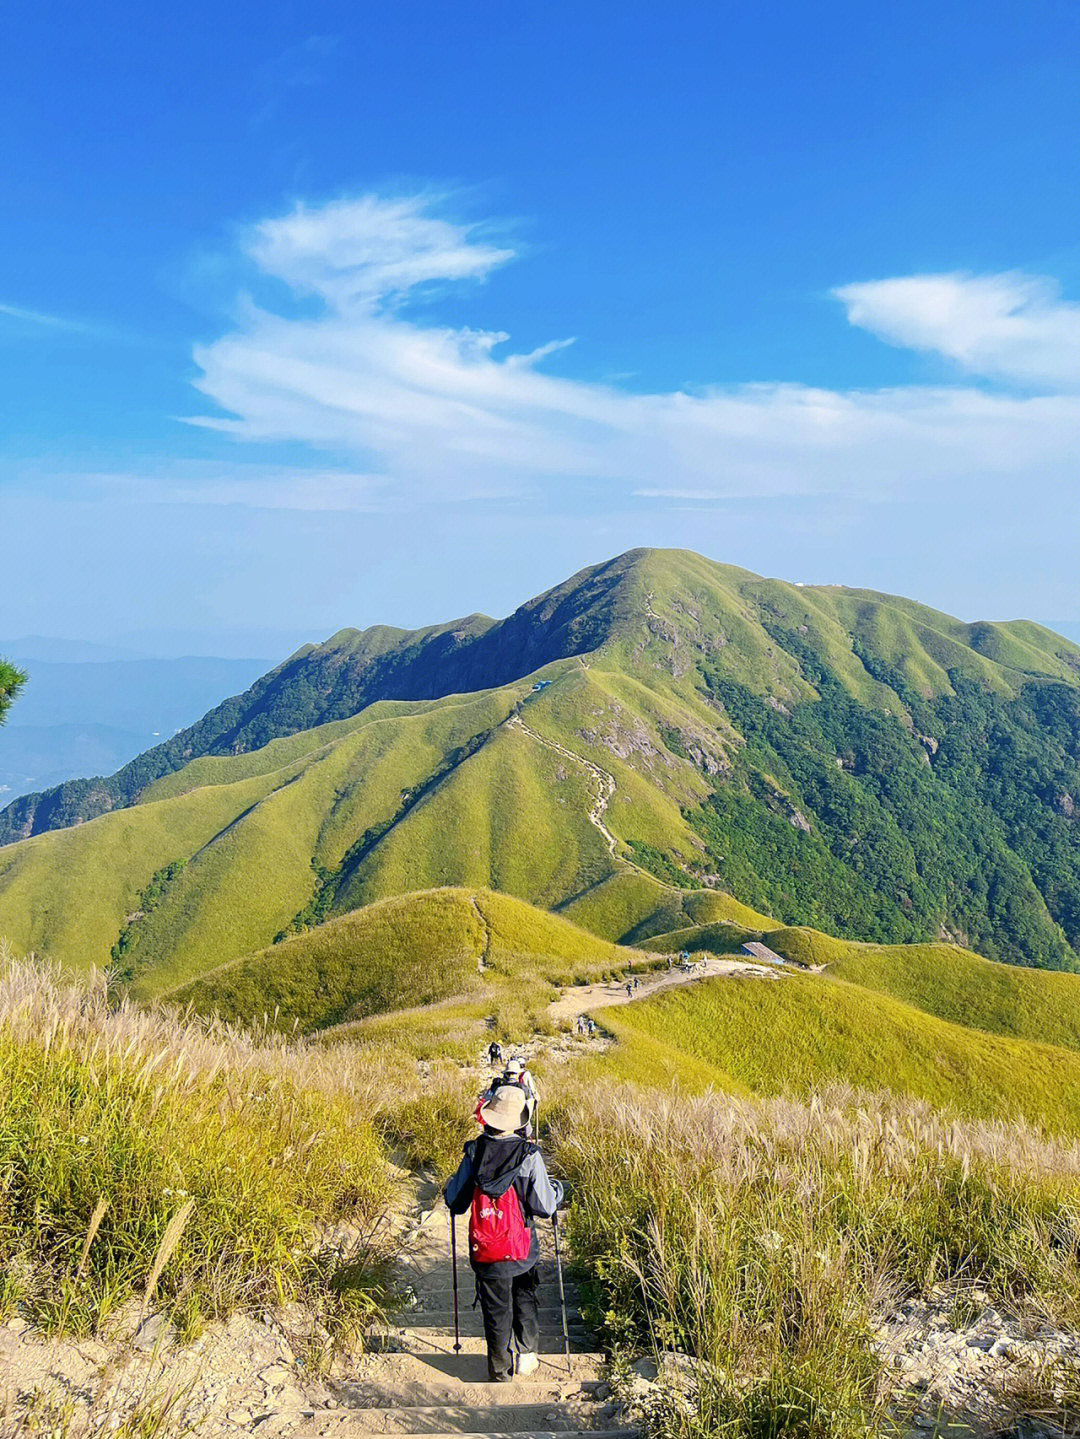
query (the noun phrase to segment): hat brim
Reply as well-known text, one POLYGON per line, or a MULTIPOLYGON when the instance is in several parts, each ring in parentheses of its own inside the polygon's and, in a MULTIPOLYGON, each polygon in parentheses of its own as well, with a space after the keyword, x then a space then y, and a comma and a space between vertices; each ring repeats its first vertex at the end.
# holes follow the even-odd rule
POLYGON ((481 1106, 478 1117, 485 1127, 501 1133, 512 1133, 526 1125, 528 1121, 528 1104, 524 1093, 517 1086, 501 1086, 495 1092, 490 1100, 481 1106))

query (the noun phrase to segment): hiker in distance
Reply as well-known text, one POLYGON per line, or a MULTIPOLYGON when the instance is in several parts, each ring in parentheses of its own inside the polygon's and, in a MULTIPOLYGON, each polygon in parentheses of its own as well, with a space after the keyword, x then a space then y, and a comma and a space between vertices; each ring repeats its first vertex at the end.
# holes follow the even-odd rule
POLYGON ((498 1041, 493 1040, 489 1046, 488 1051, 489 1062, 492 1069, 503 1062, 503 1053, 501 1045, 498 1041))
POLYGON ((480 1095, 474 1117, 482 1123, 480 1113, 484 1104, 492 1099, 500 1086, 516 1086, 524 1093, 528 1107, 528 1123, 526 1129, 527 1138, 535 1133, 539 1102, 539 1092, 534 1077, 519 1059, 512 1057, 507 1060, 502 1075, 493 1077, 487 1089, 480 1095))
POLYGON ((513 1341, 517 1351, 517 1374, 532 1374, 539 1365, 538 1272, 539 1248, 535 1220, 553 1217, 563 1201, 563 1186, 550 1178, 538 1147, 525 1136, 530 1117, 527 1099, 519 1085, 500 1085, 479 1111, 483 1134, 465 1144, 463 1161, 443 1192, 452 1215, 469 1214, 469 1259, 475 1275, 487 1347, 489 1378, 494 1382, 510 1382, 514 1375, 513 1341))
POLYGON ((535 1080, 530 1070, 524 1066, 520 1060, 512 1057, 507 1063, 500 1083, 504 1085, 516 1085, 524 1092, 529 1110, 529 1132, 534 1134, 539 1104, 539 1091, 535 1080))

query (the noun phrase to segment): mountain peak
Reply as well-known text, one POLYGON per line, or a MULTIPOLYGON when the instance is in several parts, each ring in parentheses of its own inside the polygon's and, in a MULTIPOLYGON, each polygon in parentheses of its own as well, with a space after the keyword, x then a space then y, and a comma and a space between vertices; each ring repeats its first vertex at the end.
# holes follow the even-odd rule
POLYGON ((77 781, 16 800, 0 814, 0 844, 79 822, 136 800, 150 784, 200 756, 244 753, 314 726, 349 718, 377 700, 425 701, 507 685, 561 660, 603 655, 605 665, 692 700, 706 671, 716 670, 779 705, 790 706, 816 694, 799 647, 814 652, 856 698, 897 714, 905 708, 894 689, 863 661, 867 653, 921 696, 949 693, 955 671, 1010 694, 1031 675, 1075 681, 1080 674, 1080 648, 1034 625, 967 624, 908 600, 835 586, 804 586, 762 577, 748 569, 714 562, 690 550, 638 547, 580 571, 498 620, 479 614, 415 630, 381 624, 339 631, 322 643, 304 646, 242 693, 223 702, 195 724, 105 779, 77 781))

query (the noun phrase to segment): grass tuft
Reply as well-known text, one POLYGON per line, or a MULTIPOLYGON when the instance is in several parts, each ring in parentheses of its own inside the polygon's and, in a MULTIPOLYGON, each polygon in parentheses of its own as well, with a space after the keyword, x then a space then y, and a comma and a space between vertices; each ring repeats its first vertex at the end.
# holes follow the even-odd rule
POLYGON ((19 1305, 49 1332, 81 1334, 98 1330, 129 1303, 144 1311, 153 1298, 189 1334, 205 1320, 251 1304, 314 1297, 328 1277, 315 1275, 311 1260, 326 1229, 346 1223, 369 1232, 390 1198, 388 1172, 374 1127, 358 1117, 349 1073, 334 1069, 327 1056, 272 1037, 258 1039, 216 1024, 182 1022, 112 1001, 101 977, 82 985, 64 984, 52 970, 0 957, 0 1268, 5 1274, 5 1306, 19 1305))
POLYGON ((1080 1151, 1020 1126, 949 1121, 920 1103, 836 1088, 803 1103, 787 1100, 744 1102, 714 1096, 693 1100, 611 1089, 578 1095, 552 1124, 554 1150, 577 1195, 570 1222, 575 1253, 585 1268, 595 1316, 609 1342, 626 1350, 677 1351, 696 1358, 690 1404, 671 1401, 653 1421, 660 1431, 693 1439, 720 1433, 747 1439, 790 1434, 809 1439, 847 1439, 881 1428, 888 1391, 873 1340, 874 1317, 886 1304, 942 1286, 962 1293, 978 1285, 1003 1309, 1033 1319, 1075 1324, 1080 1316, 1080 1151))

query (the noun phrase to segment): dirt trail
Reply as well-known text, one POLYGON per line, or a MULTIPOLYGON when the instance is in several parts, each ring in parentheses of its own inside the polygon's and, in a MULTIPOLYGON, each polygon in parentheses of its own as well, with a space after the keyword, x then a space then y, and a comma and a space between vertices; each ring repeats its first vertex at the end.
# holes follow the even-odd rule
POLYGON ((412 1229, 405 1234, 399 1262, 400 1278, 410 1297, 410 1308, 386 1331, 383 1351, 363 1357, 351 1380, 336 1387, 341 1407, 320 1412, 295 1437, 389 1435, 515 1437, 590 1435, 590 1439, 627 1439, 635 1432, 614 1425, 607 1387, 601 1378, 602 1356, 596 1352, 582 1318, 576 1286, 565 1277, 570 1356, 564 1353, 551 1226, 541 1224, 540 1367, 536 1373, 505 1385, 489 1383, 479 1309, 472 1308, 473 1284, 463 1244, 464 1220, 458 1233, 458 1268, 460 1291, 461 1353, 454 1353, 452 1272, 448 1215, 437 1196, 429 1190, 412 1229))
POLYGON ((478 957, 477 964, 478 971, 482 973, 489 968, 489 962, 492 946, 492 935, 491 928, 474 894, 471 898, 471 904, 484 936, 484 949, 478 957))
POLYGON ((598 785, 598 791, 588 815, 590 821, 602 835, 612 857, 617 858, 618 841, 604 822, 604 815, 616 788, 616 782, 613 775, 588 759, 556 741, 544 736, 526 724, 518 714, 513 714, 507 721, 508 726, 518 728, 539 744, 554 751, 574 763, 586 769, 598 785))
POLYGON ((154 1316, 134 1350, 92 1339, 49 1341, 15 1319, 0 1325, 0 1437, 61 1433, 60 1418, 67 1413, 75 1432, 107 1433, 110 1417, 130 1413, 135 1405, 174 1397, 168 1433, 197 1432, 234 1439, 256 1432, 267 1439, 350 1439, 378 1435, 454 1436, 458 1439, 573 1439, 630 1439, 635 1431, 618 1426, 602 1374, 603 1361, 582 1319, 576 1285, 565 1275, 570 1358, 564 1351, 550 1224, 541 1224, 540 1367, 536 1373, 505 1385, 489 1383, 479 1310, 472 1308, 473 1286, 465 1249, 465 1221, 458 1233, 461 1351, 455 1355, 448 1214, 433 1185, 402 1174, 405 1191, 396 1271, 408 1305, 384 1331, 374 1351, 350 1362, 338 1358, 322 1378, 308 1368, 300 1341, 309 1321, 302 1313, 242 1315, 212 1326, 194 1344, 175 1345, 169 1329, 154 1316))
POLYGON ((626 1004, 653 996, 659 992, 709 978, 739 976, 775 980, 782 976, 774 968, 749 961, 709 957, 698 961, 690 972, 674 968, 656 975, 641 977, 639 987, 628 995, 625 981, 607 981, 591 985, 571 987, 549 1005, 548 1014, 554 1022, 570 1020, 600 1008, 626 1004))
MULTIPOLYGON (((482 1439, 560 1439, 583 1435, 595 1439, 630 1439, 637 1431, 620 1427, 602 1375, 603 1362, 581 1314, 577 1286, 565 1276, 570 1357, 564 1352, 551 1227, 541 1224, 540 1367, 535 1374, 501 1386, 487 1381, 485 1349, 479 1310, 472 1307, 473 1286, 463 1242, 464 1222, 459 1231, 459 1303, 462 1351, 454 1353, 452 1269, 448 1215, 432 1188, 415 1181, 418 1205, 413 1222, 406 1228, 398 1261, 399 1277, 411 1300, 406 1314, 386 1331, 383 1351, 366 1356, 348 1383, 336 1386, 341 1407, 320 1410, 295 1439, 320 1439, 324 1436, 417 1435, 482 1439)), ((677 969, 643 978, 629 997, 623 985, 614 982, 569 988, 548 1009, 553 1020, 567 1020, 587 1011, 643 999, 663 990, 726 974, 778 979, 776 970, 752 962, 708 958, 688 972, 677 969)), ((565 1033, 512 1048, 524 1058, 544 1057, 569 1062, 599 1043, 565 1033)), ((478 1065, 478 1082, 486 1066, 478 1065)))
POLYGON ((557 753, 588 771, 598 787, 587 817, 603 838, 609 853, 616 866, 623 866, 639 873, 663 888, 674 891, 675 887, 660 879, 625 855, 619 853, 619 842, 607 825, 604 816, 616 791, 616 781, 614 775, 582 755, 543 735, 525 723, 520 714, 514 713, 505 722, 508 727, 518 728, 537 743, 557 753))

